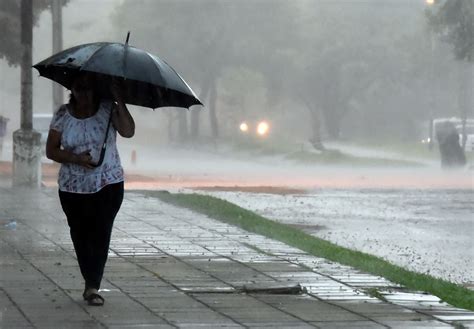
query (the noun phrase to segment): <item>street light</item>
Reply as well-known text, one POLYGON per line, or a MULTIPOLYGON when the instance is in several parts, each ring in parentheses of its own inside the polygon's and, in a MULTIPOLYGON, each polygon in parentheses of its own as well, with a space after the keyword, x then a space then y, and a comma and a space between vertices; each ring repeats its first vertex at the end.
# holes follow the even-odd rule
POLYGON ((426 4, 431 5, 433 5, 435 2, 435 0, 425 0, 426 4))

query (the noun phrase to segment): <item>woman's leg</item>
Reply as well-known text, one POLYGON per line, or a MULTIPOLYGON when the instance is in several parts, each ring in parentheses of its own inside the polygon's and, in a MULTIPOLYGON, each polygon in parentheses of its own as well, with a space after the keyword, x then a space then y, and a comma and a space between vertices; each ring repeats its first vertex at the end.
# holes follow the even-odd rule
POLYGON ((123 182, 120 183, 108 185, 98 192, 96 194, 96 198, 94 198, 94 205, 96 210, 95 219, 90 228, 90 245, 93 252, 91 265, 89 269, 89 278, 88 287, 99 289, 108 255, 111 236, 114 220, 121 206, 123 200, 124 190, 123 182))
POLYGON ((92 247, 90 244, 90 227, 93 220, 92 216, 93 212, 91 211, 93 198, 91 194, 83 194, 71 193, 59 191, 60 202, 67 219, 68 224, 70 228, 70 233, 82 276, 86 282, 86 286, 90 280, 91 256, 93 252, 92 247))

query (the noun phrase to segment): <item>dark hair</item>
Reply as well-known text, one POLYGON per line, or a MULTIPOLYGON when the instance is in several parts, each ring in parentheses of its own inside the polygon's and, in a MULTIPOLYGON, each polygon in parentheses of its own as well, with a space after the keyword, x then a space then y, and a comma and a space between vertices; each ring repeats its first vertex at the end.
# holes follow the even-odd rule
POLYGON ((77 101, 74 96, 72 92, 72 89, 76 81, 77 80, 81 78, 87 77, 92 80, 91 81, 91 90, 93 93, 93 101, 95 109, 97 110, 99 106, 100 102, 100 97, 96 90, 95 89, 95 79, 93 75, 85 73, 83 74, 77 73, 74 77, 73 81, 71 85, 71 92, 69 96, 69 105, 73 106, 74 107, 77 103, 77 101))

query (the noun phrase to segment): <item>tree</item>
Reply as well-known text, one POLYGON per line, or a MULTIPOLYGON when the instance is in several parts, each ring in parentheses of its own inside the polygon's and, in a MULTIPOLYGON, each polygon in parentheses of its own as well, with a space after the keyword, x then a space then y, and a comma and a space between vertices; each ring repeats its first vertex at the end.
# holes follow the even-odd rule
POLYGON ((427 13, 428 18, 431 25, 436 32, 440 34, 441 38, 451 44, 455 55, 457 59, 472 62, 474 61, 474 2, 471 0, 444 0, 427 13))
POLYGON ((459 103, 461 108, 462 126, 462 145, 464 150, 467 138, 466 131, 466 121, 469 111, 473 108, 472 96, 474 52, 474 2, 471 0, 444 0, 426 13, 430 24, 434 31, 438 33, 441 39, 451 44, 455 57, 460 61, 459 68, 462 83, 460 84, 459 93, 459 103))
MULTIPOLYGON (((195 1, 189 0, 161 1, 141 1, 139 6, 135 1, 126 1, 117 9, 114 21, 117 26, 128 26, 132 31, 132 40, 135 45, 141 46, 167 60, 193 85, 198 85, 199 97, 207 106, 211 131, 211 136, 215 139, 219 137, 219 129, 217 100, 219 96, 218 82, 224 71, 228 68, 245 66, 255 68, 263 63, 272 62, 280 46, 289 42, 288 33, 295 30, 287 16, 294 17, 288 10, 288 0, 274 0, 269 7, 268 1, 243 0, 234 2, 230 1, 209 0, 195 1), (152 35, 154 42, 149 42, 152 35)), ((200 111, 193 111, 191 115, 191 133, 194 139, 199 133, 199 119, 200 111)), ((187 131, 180 134, 187 136, 187 131)))
MULTIPOLYGON (((21 31, 20 8, 21 1, 15 0, 2 0, 0 3, 0 30, 2 32, 0 36, 0 59, 5 59, 8 63, 10 65, 16 66, 20 64, 21 56, 21 40, 20 35, 21 31)), ((49 8, 51 4, 51 0, 33 0, 33 24, 37 23, 40 13, 49 8)), ((63 0, 63 5, 64 5, 70 0, 63 0)))

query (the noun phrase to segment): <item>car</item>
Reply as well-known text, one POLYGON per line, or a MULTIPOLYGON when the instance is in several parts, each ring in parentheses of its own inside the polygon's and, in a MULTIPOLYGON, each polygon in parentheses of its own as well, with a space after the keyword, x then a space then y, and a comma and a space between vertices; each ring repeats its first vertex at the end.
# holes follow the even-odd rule
POLYGON ((253 133, 258 136, 260 137, 264 137, 268 135, 270 131, 270 127, 269 123, 265 120, 263 120, 252 122, 245 120, 240 123, 239 128, 239 129, 242 134, 246 134, 253 133))

